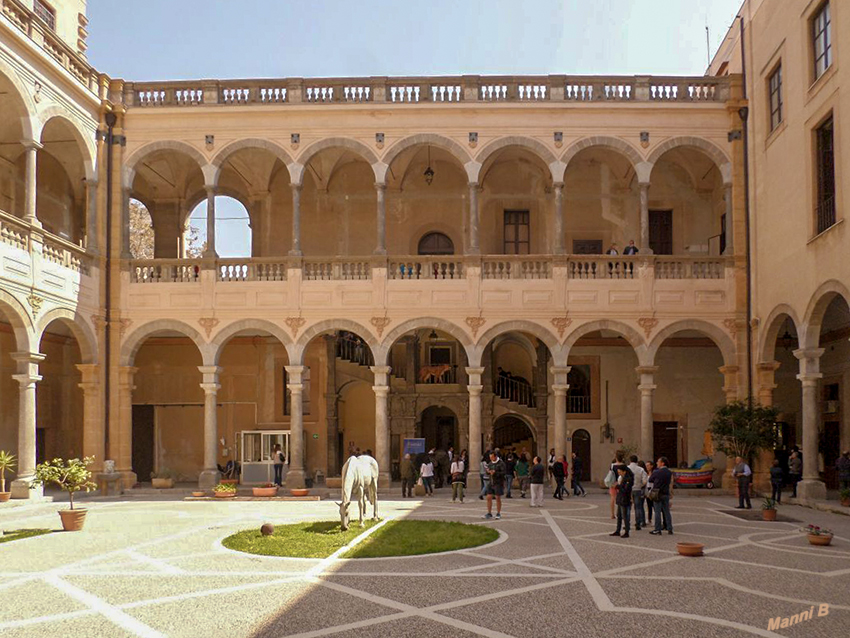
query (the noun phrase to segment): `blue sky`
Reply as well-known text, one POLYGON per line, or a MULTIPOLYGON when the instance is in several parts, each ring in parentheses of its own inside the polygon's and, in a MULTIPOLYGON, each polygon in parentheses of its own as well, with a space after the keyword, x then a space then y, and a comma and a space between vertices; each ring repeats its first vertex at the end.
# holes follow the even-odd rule
MULTIPOLYGON (((733 20, 742 0, 403 0, 88 0, 89 59, 100 72, 135 81, 207 78, 234 78, 485 74, 607 74, 702 75, 707 67, 706 23, 710 30, 709 47, 713 55, 733 20)), ((235 232, 240 223, 222 219, 216 239, 221 256, 246 254, 245 232, 235 232)), ((217 219, 246 214, 235 201, 217 200, 217 219)), ((204 228, 205 202, 194 212, 193 224, 204 228)))

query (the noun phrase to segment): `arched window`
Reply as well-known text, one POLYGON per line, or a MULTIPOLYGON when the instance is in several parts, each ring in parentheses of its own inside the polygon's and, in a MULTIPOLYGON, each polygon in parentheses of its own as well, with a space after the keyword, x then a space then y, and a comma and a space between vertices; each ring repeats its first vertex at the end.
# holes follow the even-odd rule
POLYGON ((152 219, 146 206, 138 200, 131 198, 129 207, 130 241, 130 253, 134 259, 154 259, 154 232, 152 219))
POLYGON ((452 240, 445 234, 438 232, 430 232, 423 236, 419 242, 418 247, 418 255, 454 255, 454 246, 452 240))
MULTIPOLYGON (((219 256, 225 258, 246 258, 252 256, 252 234, 249 214, 243 204, 234 198, 226 196, 217 196, 215 200, 216 230, 216 250, 219 256)), ((206 226, 207 202, 205 198, 195 208, 190 216, 184 235, 184 243, 187 256, 194 257, 200 256, 206 248, 206 226)))

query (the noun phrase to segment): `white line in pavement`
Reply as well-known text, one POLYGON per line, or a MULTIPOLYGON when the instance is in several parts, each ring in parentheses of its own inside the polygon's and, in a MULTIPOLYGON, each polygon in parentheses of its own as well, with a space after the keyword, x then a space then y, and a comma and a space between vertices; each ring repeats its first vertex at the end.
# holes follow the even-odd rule
POLYGON ((129 555, 135 560, 141 563, 150 565, 158 569, 160 573, 176 574, 186 571, 178 567, 135 550, 128 550, 127 553, 129 555))
POLYGON ((51 575, 44 578, 45 581, 75 600, 96 611, 115 624, 141 638, 166 638, 166 636, 96 596, 66 582, 56 575, 51 575))

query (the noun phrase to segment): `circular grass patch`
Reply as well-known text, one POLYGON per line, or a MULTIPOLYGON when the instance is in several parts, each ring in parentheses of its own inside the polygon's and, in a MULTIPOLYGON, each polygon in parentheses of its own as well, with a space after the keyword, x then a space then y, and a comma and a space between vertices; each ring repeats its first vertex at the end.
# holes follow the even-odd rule
MULTIPOLYGON (((500 534, 492 527, 451 522, 420 520, 391 520, 362 540, 352 548, 342 554, 341 558, 369 558, 418 555, 452 551, 480 546, 495 541, 500 534)), ((319 521, 276 526, 273 535, 263 536, 258 529, 247 530, 231 535, 222 541, 223 546, 232 550, 261 555, 300 558, 325 558, 347 545, 377 523, 371 520, 365 522, 364 527, 355 524, 346 531, 341 531, 339 522, 319 521)))

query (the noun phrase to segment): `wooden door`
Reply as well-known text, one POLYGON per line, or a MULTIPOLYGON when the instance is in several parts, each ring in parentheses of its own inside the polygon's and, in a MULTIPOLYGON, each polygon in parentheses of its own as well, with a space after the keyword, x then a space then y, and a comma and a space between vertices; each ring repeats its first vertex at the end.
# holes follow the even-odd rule
POLYGON ((653 453, 652 460, 654 461, 663 456, 667 458, 669 467, 678 467, 678 449, 679 445, 678 426, 678 422, 672 421, 654 421, 653 442, 653 453))
POLYGON ((132 409, 132 467, 137 476, 138 482, 147 482, 151 480, 151 474, 154 469, 154 415, 155 407, 148 405, 134 405, 132 409))
POLYGON ((579 429, 574 432, 572 439, 572 450, 582 461, 582 473, 580 479, 582 481, 591 481, 591 438, 589 433, 583 429, 579 429))
POLYGON ((667 255, 672 255, 673 249, 672 210, 649 210, 649 216, 650 246, 654 254, 667 255))
POLYGON ((824 445, 823 449, 824 459, 824 480, 828 489, 839 489, 837 474, 835 468, 835 463, 841 453, 840 446, 840 421, 826 421, 824 424, 824 445))

